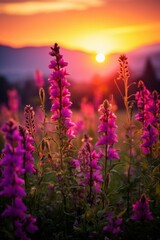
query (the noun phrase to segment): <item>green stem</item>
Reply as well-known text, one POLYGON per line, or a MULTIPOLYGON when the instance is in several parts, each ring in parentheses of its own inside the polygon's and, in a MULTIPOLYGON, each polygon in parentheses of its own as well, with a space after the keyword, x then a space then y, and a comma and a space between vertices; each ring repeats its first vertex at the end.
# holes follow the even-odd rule
POLYGON ((107 180, 107 169, 108 157, 108 153, 107 155, 108 150, 106 149, 108 149, 108 145, 107 144, 105 151, 104 167, 103 184, 103 187, 102 185, 104 194, 102 201, 103 209, 105 207, 107 190, 107 183, 108 185, 107 180))
POLYGON ((128 168, 127 181, 128 188, 127 191, 127 212, 129 218, 130 204, 130 185, 129 187, 130 183, 130 174, 132 159, 132 145, 130 145, 129 154, 129 164, 128 168))
POLYGON ((89 188, 90 186, 89 197, 89 201, 92 206, 93 201, 92 200, 92 194, 93 180, 93 170, 91 164, 92 164, 92 160, 91 151, 90 152, 90 183, 89 188))

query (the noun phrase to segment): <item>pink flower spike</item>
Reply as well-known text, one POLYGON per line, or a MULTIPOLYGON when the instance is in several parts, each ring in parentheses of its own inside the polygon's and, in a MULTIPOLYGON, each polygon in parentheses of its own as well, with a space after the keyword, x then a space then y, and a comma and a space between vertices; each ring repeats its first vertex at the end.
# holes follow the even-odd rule
POLYGON ((153 220, 153 217, 151 212, 150 211, 149 206, 149 202, 150 200, 145 196, 147 195, 143 194, 141 195, 141 199, 134 204, 132 206, 133 212, 134 212, 132 216, 131 215, 131 220, 136 221, 140 221, 153 220))
POLYGON ((40 70, 38 68, 35 73, 34 80, 35 78, 35 84, 38 88, 42 88, 44 85, 44 79, 40 70))
MULTIPOLYGON (((31 151, 33 150, 33 146, 31 146, 33 140, 30 135, 21 129, 21 135, 14 121, 11 120, 3 126, 2 130, 5 134, 5 146, 3 150, 5 154, 2 160, 1 159, 2 178, 0 182, 0 195, 4 195, 5 197, 10 198, 11 201, 8 201, 12 204, 6 206, 6 209, 2 212, 2 216, 5 217, 11 218, 12 220, 14 232, 15 237, 17 237, 21 239, 28 240, 29 238, 27 233, 30 231, 24 227, 24 223, 28 217, 27 210, 27 208, 23 202, 23 198, 26 194, 24 187, 24 180, 21 178, 24 173, 33 172, 35 171, 32 163, 33 159, 31 155, 31 151)), ((28 220, 28 225, 32 224, 30 220, 28 220)), ((33 226, 34 230, 32 233, 38 228, 33 226)))
POLYGON ((100 134, 100 135, 96 144, 98 146, 104 146, 105 149, 107 149, 107 158, 111 160, 112 158, 115 159, 119 159, 118 153, 116 151, 113 147, 113 145, 117 142, 118 142, 117 135, 115 132, 115 128, 116 130, 117 126, 115 123, 116 117, 114 113, 113 113, 111 109, 111 105, 106 99, 100 107, 99 106, 99 111, 101 114, 100 118, 100 123, 98 127, 98 131, 100 134))

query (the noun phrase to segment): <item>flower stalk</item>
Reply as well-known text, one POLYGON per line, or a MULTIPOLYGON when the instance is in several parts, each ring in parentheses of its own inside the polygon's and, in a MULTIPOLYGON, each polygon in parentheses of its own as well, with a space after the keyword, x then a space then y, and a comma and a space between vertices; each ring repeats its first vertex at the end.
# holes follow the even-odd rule
POLYGON ((34 233, 38 228, 34 225, 37 220, 30 215, 26 213, 27 208, 23 201, 23 197, 27 195, 23 187, 24 181, 21 176, 30 168, 27 169, 27 165, 24 166, 23 158, 26 150, 22 146, 22 138, 20 135, 17 127, 13 120, 11 120, 1 128, 5 135, 5 142, 6 140, 5 146, 3 150, 4 156, 1 161, 0 164, 2 168, 2 179, 0 183, 0 196, 5 196, 11 200, 10 204, 6 208, 2 213, 2 217, 7 217, 12 220, 13 228, 14 233, 15 237, 21 240, 29 240, 28 233, 34 233))

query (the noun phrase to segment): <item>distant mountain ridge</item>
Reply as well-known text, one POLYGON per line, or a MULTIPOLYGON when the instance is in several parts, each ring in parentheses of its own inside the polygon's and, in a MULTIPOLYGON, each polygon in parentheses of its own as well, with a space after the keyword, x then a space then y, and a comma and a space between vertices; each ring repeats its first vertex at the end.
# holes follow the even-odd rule
MULTIPOLYGON (((50 72, 48 66, 52 56, 49 55, 50 47, 48 46, 37 47, 33 47, 13 48, 8 46, 0 45, 0 75, 4 76, 11 81, 24 80, 29 78, 33 78, 36 69, 40 69, 43 74, 48 77, 50 72)), ((96 63, 94 54, 92 54, 77 50, 73 50, 61 48, 61 52, 64 56, 65 61, 69 62, 67 69, 70 74, 70 78, 76 81, 89 81, 93 76, 97 74, 102 76, 106 76, 116 69, 118 65, 118 61, 119 53, 113 54, 108 55, 105 63, 101 64, 96 63)), ((129 65, 132 71, 136 75, 140 75, 143 71, 146 60, 150 58, 154 66, 157 76, 160 80, 160 43, 150 45, 141 47, 127 53, 126 54, 129 60, 129 65)))

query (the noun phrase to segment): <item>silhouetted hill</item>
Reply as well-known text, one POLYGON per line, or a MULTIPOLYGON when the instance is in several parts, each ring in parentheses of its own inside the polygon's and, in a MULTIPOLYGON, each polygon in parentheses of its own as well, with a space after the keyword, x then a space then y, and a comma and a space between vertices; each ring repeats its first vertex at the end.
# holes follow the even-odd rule
MULTIPOLYGON (((48 77, 50 72, 48 67, 51 57, 49 54, 50 48, 49 46, 37 47, 32 47, 14 48, 7 46, 0 45, 0 75, 4 76, 11 81, 24 80, 28 78, 33 78, 36 68, 40 69, 43 74, 48 77)), ((101 64, 96 63, 94 54, 87 53, 82 51, 65 49, 66 48, 61 48, 61 53, 64 55, 64 59, 69 62, 67 69, 70 74, 70 78, 76 81, 89 81, 94 75, 98 74, 102 76, 106 76, 112 72, 117 69, 119 53, 108 55, 105 63, 101 64)), ((128 56, 130 69, 136 77, 137 76, 141 75, 144 69, 145 63, 147 59, 151 60, 155 69, 157 77, 160 79, 160 44, 155 44, 151 45, 145 46, 134 50, 125 54, 128 56)))
MULTIPOLYGON (((51 57, 49 54, 50 48, 49 46, 39 47, 34 47, 14 48, 0 45, 0 75, 4 75, 10 80, 18 80, 25 79, 29 77, 33 77, 34 73, 37 68, 41 70, 44 75, 49 76, 50 71, 48 67, 51 57)), ((95 62, 95 56, 91 54, 82 51, 78 51, 61 48, 61 52, 64 56, 65 61, 69 62, 67 69, 70 74, 70 78, 74 80, 79 80, 88 81, 93 74, 102 73, 103 76, 106 72, 106 64, 99 64, 95 62)))

